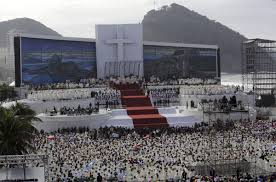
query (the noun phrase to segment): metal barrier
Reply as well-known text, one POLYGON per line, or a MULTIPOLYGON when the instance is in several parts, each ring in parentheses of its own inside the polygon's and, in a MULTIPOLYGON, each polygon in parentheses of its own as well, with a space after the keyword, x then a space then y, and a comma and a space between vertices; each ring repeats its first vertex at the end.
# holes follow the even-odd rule
MULTIPOLYGON (((0 156, 0 166, 4 166, 1 168, 6 169, 8 173, 8 169, 11 168, 16 165, 18 167, 22 167, 24 170, 26 167, 26 165, 31 164, 42 164, 44 168, 44 174, 45 182, 48 182, 49 180, 49 171, 48 160, 48 156, 46 155, 39 155, 33 154, 29 155, 10 155, 0 156)), ((25 173, 25 169, 24 172, 25 173)), ((23 175, 25 176, 25 174, 23 175)))

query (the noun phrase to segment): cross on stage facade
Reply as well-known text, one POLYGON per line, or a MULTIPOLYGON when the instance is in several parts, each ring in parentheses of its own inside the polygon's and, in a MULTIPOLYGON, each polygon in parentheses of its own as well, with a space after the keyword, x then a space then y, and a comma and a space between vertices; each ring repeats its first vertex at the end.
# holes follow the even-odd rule
POLYGON ((143 66, 137 66, 137 62, 138 63, 142 64, 143 60, 143 28, 142 24, 127 24, 123 25, 96 25, 96 35, 97 57, 97 74, 99 78, 103 78, 107 76, 124 76, 132 74, 142 77, 143 75, 143 66))

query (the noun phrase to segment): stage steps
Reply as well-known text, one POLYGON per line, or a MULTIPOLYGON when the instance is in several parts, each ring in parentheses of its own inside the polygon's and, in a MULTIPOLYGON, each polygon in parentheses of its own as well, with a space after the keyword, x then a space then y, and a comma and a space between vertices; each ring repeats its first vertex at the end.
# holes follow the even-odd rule
POLYGON ((134 127, 137 128, 155 128, 168 127, 169 125, 167 121, 166 117, 163 116, 159 114, 158 109, 152 106, 151 102, 149 97, 144 95, 144 91, 142 90, 138 84, 127 84, 123 85, 118 85, 114 86, 121 91, 121 95, 122 105, 126 107, 127 113, 130 118, 132 118, 134 127))
POLYGON ((127 111, 128 115, 140 115, 155 114, 159 114, 157 109, 151 106, 146 106, 142 107, 131 107, 127 108, 127 111))
POLYGON ((168 127, 167 119, 159 114, 144 114, 142 115, 131 115, 129 116, 133 119, 133 123, 135 127, 135 128, 152 127, 168 127))
POLYGON ((152 106, 151 102, 149 97, 142 95, 138 95, 136 96, 123 96, 121 97, 122 103, 122 105, 125 105, 127 107, 139 107, 148 106, 152 106))
POLYGON ((137 84, 118 84, 113 86, 115 87, 115 88, 119 90, 138 90, 142 88, 137 84))
MULTIPOLYGON (((198 115, 199 116, 196 116, 190 113, 191 114, 181 114, 177 112, 176 108, 173 107, 159 108, 156 110, 152 110, 152 108, 156 109, 153 107, 149 106, 147 107, 143 107, 143 109, 140 107, 129 107, 127 111, 127 109, 116 109, 112 110, 111 118, 107 121, 106 126, 113 126, 130 128, 134 128, 134 122, 133 118, 137 115, 135 119, 139 120, 140 119, 145 119, 143 118, 139 118, 139 117, 142 113, 147 112, 145 115, 153 115, 157 113, 158 112, 161 116, 165 117, 170 127, 190 127, 194 126, 195 123, 200 123, 202 120, 202 116, 198 115), (131 115, 132 117, 129 116, 131 115)), ((155 123, 151 121, 149 125, 149 126, 146 125, 149 123, 139 123, 135 122, 136 129, 137 128, 142 127, 151 127, 151 126, 155 127, 155 123)), ((159 123, 156 124, 161 127, 162 127, 162 123, 157 122, 159 123)))
POLYGON ((132 89, 128 90, 122 90, 120 91, 122 96, 131 96, 144 95, 143 90, 142 89, 136 90, 138 89, 132 89))

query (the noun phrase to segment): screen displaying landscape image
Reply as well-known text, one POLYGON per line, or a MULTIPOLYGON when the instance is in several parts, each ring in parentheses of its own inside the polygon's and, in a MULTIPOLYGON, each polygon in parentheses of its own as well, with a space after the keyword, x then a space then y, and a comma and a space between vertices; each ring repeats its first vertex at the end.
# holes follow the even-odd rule
POLYGON ((96 77, 96 46, 94 42, 69 41, 65 40, 51 40, 47 39, 27 38, 21 38, 21 59, 22 79, 22 83, 25 84, 38 85, 52 83, 59 83, 64 82, 68 80, 73 81, 77 81, 81 79, 90 78, 96 77))
POLYGON ((158 77, 162 80, 182 78, 217 78, 217 51, 213 49, 186 48, 153 46, 144 46, 144 75, 147 80, 152 76, 158 77))

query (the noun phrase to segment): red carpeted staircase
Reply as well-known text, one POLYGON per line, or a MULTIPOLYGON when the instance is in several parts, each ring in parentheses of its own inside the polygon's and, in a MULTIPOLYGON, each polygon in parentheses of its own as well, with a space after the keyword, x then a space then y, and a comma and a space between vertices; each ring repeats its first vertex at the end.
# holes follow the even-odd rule
POLYGON ((157 128, 164 127, 168 127, 169 125, 165 117, 161 116, 158 112, 158 109, 154 108, 151 103, 149 96, 145 96, 144 92, 140 87, 138 84, 123 84, 121 85, 116 85, 115 87, 121 91, 121 98, 123 106, 126 107, 128 115, 133 119, 133 123, 135 128, 139 128, 152 127, 157 128))

